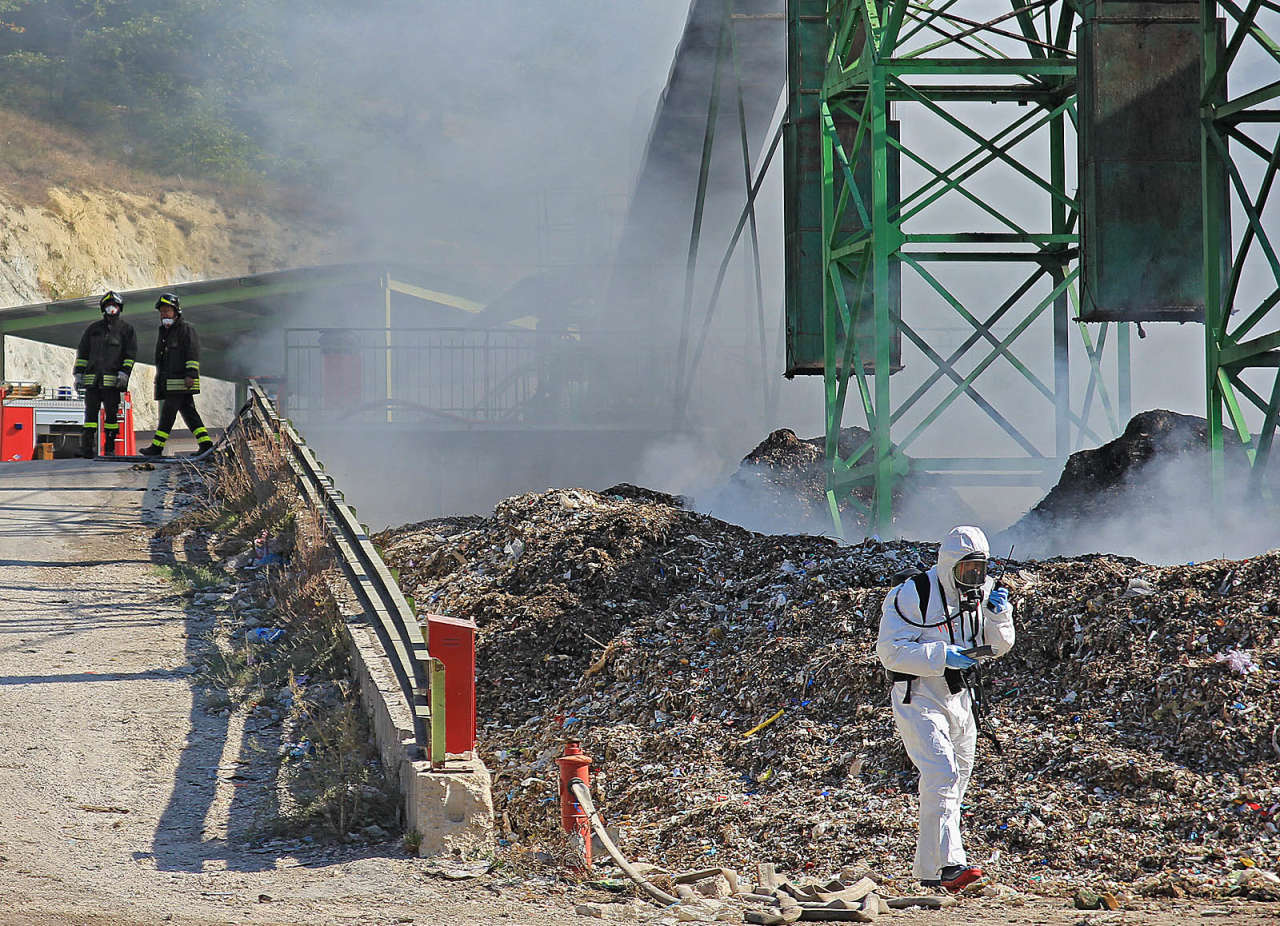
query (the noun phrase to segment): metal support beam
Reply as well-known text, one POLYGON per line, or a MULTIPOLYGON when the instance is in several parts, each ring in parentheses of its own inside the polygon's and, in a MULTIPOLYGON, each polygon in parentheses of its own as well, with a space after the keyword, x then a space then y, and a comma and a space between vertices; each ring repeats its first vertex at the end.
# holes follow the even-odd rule
POLYGON ((1215 509, 1221 514, 1228 502, 1266 499, 1270 493, 1267 475, 1280 414, 1280 369, 1271 362, 1280 341, 1280 260, 1263 215, 1280 163, 1280 137, 1268 148, 1242 132, 1241 126, 1275 121, 1275 111, 1264 106, 1280 95, 1280 78, 1229 101, 1226 95, 1243 46, 1250 43, 1264 65, 1253 61, 1247 80, 1256 82, 1260 65, 1268 67, 1271 75, 1280 77, 1280 51, 1257 23, 1261 0, 1251 0, 1244 9, 1229 0, 1205 0, 1201 5, 1202 88, 1201 133, 1204 238, 1206 415, 1208 422, 1211 492, 1215 509), (1250 469, 1243 486, 1231 485, 1225 459, 1228 417, 1250 469), (1250 268, 1269 276, 1274 289, 1258 306, 1241 305, 1240 282, 1250 268), (1270 388, 1260 395, 1243 380, 1244 369, 1276 371, 1270 388), (1242 170, 1235 160, 1232 143, 1267 162, 1260 179, 1256 170, 1242 170), (1239 397, 1243 396, 1262 413, 1259 430, 1254 434, 1239 397), (1239 236, 1230 233, 1230 215, 1234 208, 1248 220, 1239 236), (1236 22, 1230 40, 1223 46, 1219 21, 1225 18, 1236 22))
MULTIPOLYGON (((1073 409, 1070 337, 1072 306, 1078 304, 1078 205, 1068 185, 1068 119, 1073 119, 1077 65, 1071 48, 1076 10, 1067 0, 1015 1, 1015 9, 990 20, 968 16, 951 0, 932 5, 904 0, 826 5, 826 31, 813 32, 812 4, 791 0, 788 12, 793 41, 807 42, 792 67, 825 55, 827 75, 820 92, 821 110, 848 121, 840 131, 829 121, 821 156, 822 223, 824 371, 828 502, 839 534, 845 533, 841 510, 866 519, 860 529, 882 536, 894 533, 894 493, 902 478, 925 479, 931 484, 1043 486, 1070 453, 1073 427, 1095 439, 1103 439, 1089 422, 1089 404, 1073 409), (1010 456, 994 461, 908 459, 904 452, 962 398, 972 400, 996 428, 993 447, 1003 442, 1010 456), (927 298, 912 298, 911 309, 929 304, 975 328, 966 341, 946 357, 921 335, 918 320, 891 312, 892 266, 913 271, 927 298), (953 163, 935 167, 926 152, 905 139, 923 137, 921 129, 900 138, 888 126, 911 119, 935 125, 964 139, 968 152, 953 163), (995 286, 1006 278, 1012 296, 999 307, 966 304, 945 275, 961 263, 982 267, 995 286), (931 370, 913 394, 894 401, 892 339, 903 334, 931 370), (1041 323, 1050 327, 1052 377, 1041 378, 1021 355, 1018 339, 1041 323), (1004 105, 1009 118, 1004 128, 979 130, 952 106, 961 101, 1004 105), (1042 206, 1036 223, 1015 217, 990 194, 995 184, 1022 190, 1042 206), (852 387, 871 435, 862 446, 842 449, 845 403, 852 387), (1043 396, 1053 423, 1047 447, 1015 418, 1026 418, 1026 395, 1043 396), (999 360, 1007 361, 1030 388, 1020 391, 982 389, 975 381, 999 360), (996 229, 943 227, 939 201, 975 208, 996 229), (894 424, 943 380, 953 387, 901 436, 894 424), (913 171, 913 182, 890 201, 890 153, 913 171), (1030 159, 1033 146, 1050 160, 1048 176, 1030 159), (860 343, 854 332, 872 332, 873 344, 860 343), (1028 280, 1021 262, 1037 266, 1028 280), (855 209, 860 222, 843 221, 855 209)), ((1115 414, 1101 364, 1105 340, 1086 344, 1090 395, 1100 396, 1115 429, 1115 414)), ((1116 368, 1127 377, 1127 330, 1116 368)), ((1129 405, 1127 381, 1117 383, 1123 410, 1129 405)), ((805 97, 792 95, 792 108, 806 106, 805 97)))

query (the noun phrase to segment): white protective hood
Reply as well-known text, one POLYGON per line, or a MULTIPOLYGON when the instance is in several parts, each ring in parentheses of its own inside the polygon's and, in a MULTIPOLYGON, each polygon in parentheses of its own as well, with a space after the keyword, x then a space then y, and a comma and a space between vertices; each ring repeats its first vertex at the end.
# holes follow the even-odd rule
POLYGON ((963 558, 974 553, 979 553, 990 558, 990 549, 988 541, 984 533, 980 528, 972 526, 957 526, 951 530, 941 542, 938 556, 937 571, 938 580, 944 591, 948 604, 954 607, 958 605, 959 597, 954 578, 954 567, 963 558))

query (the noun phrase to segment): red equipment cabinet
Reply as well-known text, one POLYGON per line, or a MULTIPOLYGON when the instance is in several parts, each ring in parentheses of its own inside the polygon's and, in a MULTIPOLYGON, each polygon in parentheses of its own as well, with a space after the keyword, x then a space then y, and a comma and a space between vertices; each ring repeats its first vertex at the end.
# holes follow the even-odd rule
POLYGON ((4 462, 32 460, 34 453, 36 431, 35 426, 35 408, 11 404, 0 391, 0 457, 4 462))
MULTIPOLYGON (((36 444, 45 440, 60 439, 64 444, 69 442, 78 449, 78 441, 83 430, 84 402, 78 398, 50 398, 27 395, 12 395, 0 386, 0 462, 29 461, 33 459, 36 444)), ((119 455, 135 455, 136 449, 131 393, 122 394, 119 417, 120 428, 117 434, 114 452, 119 455)), ((98 453, 101 453, 104 428, 101 412, 98 431, 99 437, 98 453)))
POLYGON ((440 659, 445 668, 446 734, 445 752, 459 755, 475 750, 477 724, 475 682, 475 637, 478 627, 470 620, 428 614, 428 650, 431 657, 440 659))

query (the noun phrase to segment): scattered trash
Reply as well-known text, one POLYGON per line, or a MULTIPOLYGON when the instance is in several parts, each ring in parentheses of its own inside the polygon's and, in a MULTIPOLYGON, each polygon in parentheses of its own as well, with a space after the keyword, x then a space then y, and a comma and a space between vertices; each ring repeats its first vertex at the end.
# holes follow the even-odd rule
POLYGON ((1136 577, 1129 579, 1125 590, 1122 597, 1128 597, 1149 596, 1156 593, 1156 588, 1148 581, 1142 578, 1136 577))
POLYGON ((1106 909, 1112 911, 1118 910, 1120 906, 1115 896, 1109 892, 1096 893, 1086 888, 1081 888, 1076 891, 1073 900, 1075 908, 1082 910, 1093 910, 1106 909))
POLYGON ((1259 671, 1259 667, 1254 662, 1250 654, 1246 651, 1232 649, 1226 652, 1215 654, 1214 661, 1218 663, 1225 663, 1230 670, 1238 674, 1245 675, 1259 671))
POLYGON ((1232 873, 1230 880, 1231 884, 1231 893, 1247 896, 1248 899, 1263 902, 1280 901, 1280 877, 1274 873, 1257 868, 1246 868, 1232 873))
POLYGON ((742 734, 743 737, 751 737, 777 720, 785 714, 785 709, 779 709, 778 711, 759 724, 742 734))
MULTIPOLYGON (((563 750, 564 723, 597 759, 592 775, 628 855, 696 869, 717 863, 744 871, 766 861, 789 873, 859 866, 905 881, 890 893, 907 893, 917 825, 917 775, 898 743, 874 646, 881 605, 897 574, 936 559, 936 544, 869 539, 849 546, 818 536, 764 536, 686 509, 674 497, 624 484, 600 493, 561 490, 509 497, 487 518, 445 518, 383 532, 375 538, 406 592, 435 612, 477 620, 479 737, 505 839, 540 850, 559 839, 554 758, 563 750), (505 550, 518 537, 526 546, 517 562, 505 550)), ((1109 555, 1013 563, 1006 574, 1020 635, 1013 652, 988 667, 989 716, 1005 744, 1004 757, 982 756, 965 799, 964 844, 977 865, 997 856, 1007 890, 1070 897, 1081 886, 1125 900, 1109 883, 1143 896, 1221 897, 1238 855, 1274 863, 1280 801, 1280 628, 1280 551, 1237 562, 1154 567, 1109 555), (1246 651, 1257 672, 1216 670, 1213 658, 1246 651), (1216 594, 1227 570, 1234 570, 1232 595, 1216 594)))
POLYGON ((480 877, 488 873, 494 867, 491 860, 479 860, 472 862, 448 862, 440 864, 428 865, 424 870, 427 875, 453 881, 469 880, 480 877))
POLYGON ((524 554, 525 548, 524 542, 518 538, 507 543, 504 547, 504 552, 508 558, 508 562, 512 564, 518 563, 524 554))
POLYGON ((254 627, 248 630, 246 635, 250 639, 259 642, 274 643, 281 639, 285 634, 285 630, 281 628, 254 627))
POLYGON ((304 739, 297 743, 282 743, 280 748, 283 753, 295 758, 299 758, 315 753, 315 745, 308 739, 304 739))

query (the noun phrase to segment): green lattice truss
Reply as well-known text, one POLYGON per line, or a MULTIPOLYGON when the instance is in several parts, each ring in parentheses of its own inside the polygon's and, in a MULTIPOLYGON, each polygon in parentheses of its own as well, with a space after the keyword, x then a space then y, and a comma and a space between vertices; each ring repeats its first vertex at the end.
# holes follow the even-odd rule
POLYGON ((1084 325, 1076 325, 1090 368, 1082 406, 1072 409, 1068 341, 1077 303, 1077 204, 1067 184, 1067 121, 1075 119, 1074 7, 1066 3, 1016 3, 1005 15, 980 21, 960 12, 958 0, 935 3, 898 0, 886 4, 793 0, 788 10, 792 29, 810 29, 825 20, 830 43, 820 87, 823 155, 824 368, 827 415, 828 498, 838 530, 844 503, 864 515, 868 533, 892 533, 894 484, 909 473, 938 482, 965 485, 1042 485, 1059 471, 1074 442, 1105 440, 1089 423, 1096 395, 1114 435, 1129 416, 1128 324, 1118 324, 1118 399, 1113 404, 1101 366, 1110 326, 1103 323, 1095 341, 1084 325), (963 396, 976 403, 1006 436, 1015 455, 986 458, 907 458, 907 450, 963 396), (910 307, 898 312, 892 302, 891 274, 895 263, 919 278, 972 332, 959 348, 944 357, 917 331, 910 307), (889 104, 898 103, 901 123, 928 116, 966 138, 968 149, 941 165, 900 141, 889 122, 889 104), (995 173, 1046 203, 1044 226, 1026 228, 976 191, 995 173), (981 261, 1008 298, 982 307, 965 305, 945 281, 946 264, 981 261), (899 332, 935 367, 920 386, 895 402, 890 387, 893 341, 899 332), (945 198, 959 197, 976 207, 998 230, 907 231, 906 226, 934 228, 925 212, 945 198), (1043 401, 1055 420, 1053 447, 1038 447, 997 403, 1043 401), (1036 323, 1052 324, 1053 378, 1047 383, 1014 352, 1019 338, 1036 323), (1010 118, 991 135, 965 124, 948 106, 963 100, 1000 105, 1010 118), (997 361, 1014 366, 1029 387, 1015 395, 985 396, 974 383, 997 361), (842 456, 839 437, 851 391, 867 423, 871 439, 842 456), (923 171, 925 181, 894 196, 889 168, 894 157, 923 171), (1028 165, 1013 149, 1034 138, 1049 152, 1049 177, 1028 165), (917 407, 940 380, 952 387, 926 411, 917 407), (848 337, 856 329, 867 330, 868 313, 873 337, 848 337), (901 435, 897 427, 910 413, 914 426, 901 435))
POLYGON ((1260 13, 1277 13, 1275 3, 1252 0, 1243 8, 1231 0, 1207 0, 1200 5, 1203 48, 1202 138, 1204 195, 1206 306, 1206 367, 1208 416, 1214 463, 1214 490, 1219 501, 1228 494, 1223 462, 1224 408, 1244 446, 1251 467, 1248 490, 1251 495, 1266 493, 1265 478, 1280 413, 1280 371, 1280 346, 1280 262, 1263 220, 1280 162, 1280 139, 1276 131, 1280 110, 1265 108, 1280 95, 1280 79, 1227 99, 1241 60, 1250 52, 1268 65, 1271 76, 1280 77, 1280 49, 1261 26, 1260 13), (1258 271, 1265 280, 1262 299, 1244 297, 1243 280, 1258 271), (1230 239, 1217 232, 1229 218, 1226 203, 1247 221, 1230 239), (1242 400, 1262 412, 1261 429, 1252 433, 1242 400), (1217 20, 1226 19, 1228 40, 1220 47, 1217 20), (1257 391, 1254 386, 1270 381, 1270 387, 1257 391))

